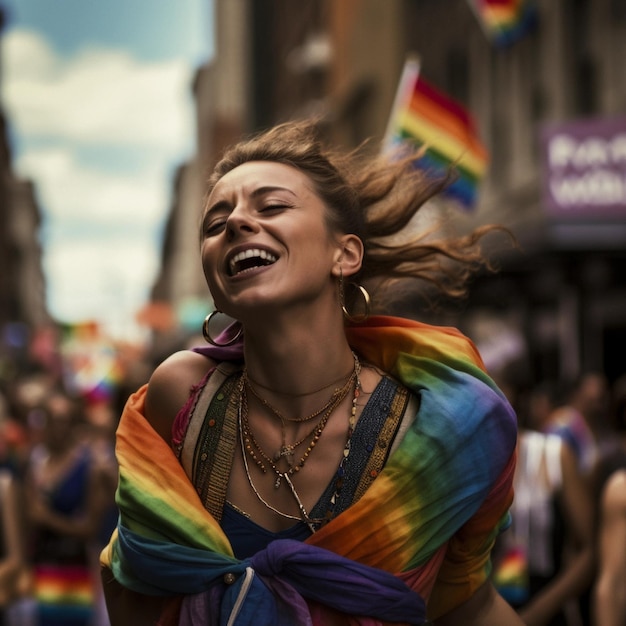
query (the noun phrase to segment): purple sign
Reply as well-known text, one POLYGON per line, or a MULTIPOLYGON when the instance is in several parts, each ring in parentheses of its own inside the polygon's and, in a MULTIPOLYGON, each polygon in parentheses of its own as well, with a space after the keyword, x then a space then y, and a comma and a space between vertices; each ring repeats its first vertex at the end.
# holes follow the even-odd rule
POLYGON ((571 122, 549 124, 543 127, 541 136, 544 161, 543 182, 543 202, 547 212, 563 217, 581 217, 590 218, 626 216, 626 117, 575 120, 571 122))

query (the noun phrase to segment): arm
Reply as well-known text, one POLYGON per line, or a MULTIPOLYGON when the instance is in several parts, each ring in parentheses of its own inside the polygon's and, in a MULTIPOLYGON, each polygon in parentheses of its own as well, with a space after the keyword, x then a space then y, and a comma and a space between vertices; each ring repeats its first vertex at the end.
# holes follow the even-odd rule
MULTIPOLYGON (((202 379, 212 364, 206 357, 186 351, 171 356, 156 369, 149 381, 144 409, 144 415, 152 427, 168 445, 171 445, 171 436, 172 426, 178 413, 188 400, 191 388, 202 379)), ((158 623, 164 612, 176 611, 177 605, 174 598, 141 594, 125 587, 116 580, 108 567, 102 567, 101 574, 103 589, 111 626, 153 626, 158 623)))
POLYGON ((3 543, 6 553, 0 561, 0 606, 6 606, 20 591, 19 586, 24 583, 22 576, 25 572, 24 540, 21 529, 20 508, 17 485, 14 478, 7 472, 1 472, 0 477, 0 494, 2 505, 2 519, 3 543))
POLYGON ((435 621, 436 626, 457 626, 461 623, 465 626, 501 626, 505 624, 509 626, 523 626, 524 622, 496 591, 492 584, 488 581, 481 586, 472 597, 445 615, 435 621))
POLYGON ((116 581, 110 569, 102 567, 101 572, 102 584, 109 618, 111 626, 153 626, 157 624, 167 603, 167 598, 161 597, 144 595, 125 588, 116 581))
POLYGON ((626 469, 615 473, 608 481, 602 495, 601 504, 601 523, 599 531, 599 571, 594 590, 594 623, 600 626, 622 626, 626 621, 626 548, 626 469))
POLYGON ((571 558, 566 561, 550 583, 545 587, 519 612, 526 623, 533 626, 545 624, 561 609, 567 600, 576 597, 585 590, 592 580, 593 574, 593 536, 592 503, 588 487, 580 473, 575 456, 570 446, 563 444, 561 451, 562 477, 562 498, 563 512, 567 528, 571 531, 575 551, 571 558))

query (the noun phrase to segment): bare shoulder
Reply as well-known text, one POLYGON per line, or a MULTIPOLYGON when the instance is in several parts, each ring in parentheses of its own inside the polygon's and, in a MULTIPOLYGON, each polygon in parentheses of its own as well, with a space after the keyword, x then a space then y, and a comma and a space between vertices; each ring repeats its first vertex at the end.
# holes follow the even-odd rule
POLYGON ((205 356, 189 350, 175 353, 162 362, 155 370, 149 380, 145 408, 146 417, 156 431, 169 443, 171 430, 176 415, 188 400, 192 387, 198 384, 215 363, 205 356))
POLYGON ((602 500, 603 508, 607 511, 626 516, 626 469, 622 469, 614 472, 608 480, 603 490, 602 500))

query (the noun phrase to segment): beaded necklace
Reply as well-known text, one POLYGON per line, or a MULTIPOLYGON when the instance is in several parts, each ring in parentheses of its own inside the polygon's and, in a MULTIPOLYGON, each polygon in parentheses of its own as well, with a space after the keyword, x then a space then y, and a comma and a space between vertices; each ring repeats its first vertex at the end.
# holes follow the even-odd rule
MULTIPOLYGON (((315 532, 314 523, 318 523, 322 520, 312 520, 308 514, 291 479, 292 475, 301 469, 320 436, 331 414, 347 394, 347 386, 345 393, 333 394, 334 400, 314 430, 314 436, 305 453, 298 464, 290 466, 287 471, 281 472, 272 459, 264 453, 254 438, 249 428, 247 398, 245 391, 245 373, 241 378, 239 383, 240 399, 238 410, 238 423, 243 463, 246 477, 255 496, 265 507, 284 518, 304 521, 309 527, 311 532, 315 532), (256 487, 250 474, 246 450, 264 473, 267 471, 264 465, 258 458, 254 452, 253 447, 259 452, 272 468, 277 477, 273 487, 277 490, 284 481, 297 504, 301 514, 300 518, 285 513, 275 508, 263 498, 256 487)), ((355 366, 353 374, 349 380, 354 380, 354 390, 349 420, 347 439, 340 464, 341 469, 344 465, 350 450, 350 443, 356 420, 357 403, 361 390, 360 372, 361 368, 357 355, 353 353, 355 361, 355 366)))
POLYGON ((321 419, 307 435, 298 441, 290 445, 285 444, 283 436, 283 442, 279 451, 275 454, 273 459, 264 451, 252 433, 248 418, 248 408, 247 397, 244 390, 241 400, 242 414, 242 427, 244 436, 245 448, 263 473, 268 472, 263 459, 267 462, 277 475, 275 489, 280 486, 281 473, 276 464, 281 458, 285 457, 289 466, 288 473, 292 474, 299 471, 305 463, 313 448, 319 439, 328 421, 330 415, 338 403, 331 405, 321 419), (293 457, 298 446, 309 438, 311 438, 308 446, 298 463, 294 463, 293 457))
MULTIPOLYGON (((356 382, 355 389, 355 398, 360 394, 360 382, 359 378, 361 367, 357 355, 353 352, 354 366, 352 373, 346 382, 341 388, 335 389, 329 401, 324 404, 322 408, 303 418, 288 419, 260 395, 250 383, 245 370, 242 377, 242 384, 244 388, 240 397, 240 404, 243 409, 242 416, 242 426, 245 437, 245 448, 264 474, 268 470, 256 452, 269 464, 277 475, 275 488, 280 487, 281 473, 276 464, 284 457, 289 467, 288 472, 290 476, 301 469, 320 437, 331 414, 346 396, 351 386, 356 382), (279 419, 281 426, 281 448, 271 457, 262 449, 253 434, 248 419, 248 404, 245 388, 252 390, 254 394, 271 413, 279 419), (285 422, 306 422, 323 413, 324 414, 318 423, 302 438, 291 444, 286 444, 286 435, 285 422), (295 450, 310 438, 308 447, 298 462, 294 462, 295 450)), ((353 423, 356 408, 356 399, 353 399, 352 418, 353 423)))

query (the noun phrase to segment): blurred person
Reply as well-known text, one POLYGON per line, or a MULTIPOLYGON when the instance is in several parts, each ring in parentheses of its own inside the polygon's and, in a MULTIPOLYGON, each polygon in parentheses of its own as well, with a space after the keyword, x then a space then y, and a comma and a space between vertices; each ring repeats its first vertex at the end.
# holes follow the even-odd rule
MULTIPOLYGON (((549 418, 556 403, 555 386, 543 384, 530 389, 528 393, 514 392, 520 423, 517 447, 517 462, 514 479, 515 498, 511 509, 512 525, 502 534, 497 543, 493 577, 496 587, 517 611, 528 626, 565 626, 579 623, 583 618, 579 606, 581 598, 592 582, 594 569, 592 498, 587 484, 580 470, 575 452, 565 439, 555 434, 546 434, 536 430, 549 418), (518 407, 526 401, 525 411, 518 407)), ((509 389, 510 385, 502 384, 502 388, 509 389)))
POLYGON ((29 447, 29 440, 27 430, 13 415, 9 404, 4 394, 0 392, 0 469, 6 469, 11 473, 18 476, 23 469, 25 460, 27 458, 29 447))
POLYGON ((90 557, 109 495, 106 481, 94 460, 93 452, 86 438, 85 427, 75 399, 62 390, 53 389, 42 403, 44 423, 41 442, 31 450, 26 479, 26 502, 30 525, 30 537, 29 546, 34 575, 34 593, 38 626, 88 626, 93 618, 95 586, 93 566, 90 557))
POLYGON ((512 525, 502 536, 498 551, 500 555, 494 571, 494 580, 499 591, 519 613, 527 626, 543 625, 560 626, 570 624, 565 607, 569 602, 572 607, 591 582, 593 573, 592 508, 587 486, 580 473, 575 455, 567 443, 557 435, 522 430, 519 437, 517 466, 514 483, 515 497, 512 508, 512 525), (570 541, 574 547, 570 554, 570 541))
POLYGON ((557 433, 568 442, 576 454, 583 474, 589 476, 596 462, 604 447, 611 446, 612 432, 609 416, 609 405, 610 399, 609 384, 607 378, 602 372, 584 372, 573 384, 564 405, 554 410, 544 428, 545 432, 557 433))
POLYGON ((22 476, 27 464, 30 451, 40 440, 43 427, 43 413, 41 406, 44 399, 54 385, 53 378, 45 372, 37 370, 18 373, 6 386, 6 395, 11 423, 23 434, 24 438, 17 447, 7 446, 8 460, 22 476))
POLYGON ((86 420, 88 424, 88 442, 91 449, 94 469, 102 477, 103 491, 103 496, 107 501, 101 516, 100 527, 93 543, 93 548, 90 554, 94 573, 96 599, 95 600, 96 610, 91 626, 109 626, 110 622, 107 613, 100 575, 99 554, 106 545, 117 524, 118 514, 118 509, 115 503, 115 493, 118 482, 118 467, 115 455, 115 429, 117 425, 117 420, 111 400, 102 400, 87 405, 85 410, 86 420))
POLYGON ((613 417, 617 435, 614 448, 598 462, 594 475, 594 490, 598 497, 596 526, 598 549, 598 571, 593 590, 593 614, 595 626, 623 626, 626 622, 626 381, 625 374, 614 383, 612 390, 613 417))
POLYGON ((130 398, 117 429, 120 523, 102 558, 107 601, 113 626, 161 623, 202 624, 253 623, 257 626, 422 623, 513 626, 522 622, 489 582, 490 553, 496 535, 508 523, 517 423, 509 403, 487 373, 474 345, 457 331, 393 317, 369 317, 369 295, 360 282, 368 279, 427 278, 449 294, 463 288, 472 268, 485 262, 477 243, 491 228, 439 243, 419 237, 402 242, 392 240, 445 181, 428 180, 407 161, 366 160, 363 151, 340 155, 322 145, 311 123, 287 123, 234 146, 212 172, 202 220, 201 245, 204 273, 217 308, 237 321, 217 337, 214 326, 217 310, 205 319, 204 334, 209 346, 177 353, 159 366, 148 383, 130 398))
POLYGON ((525 425, 527 429, 542 432, 548 427, 554 413, 561 406, 559 385, 553 381, 545 381, 531 387, 527 400, 527 405, 523 410, 526 416, 525 425))
POLYGON ((24 518, 23 513, 22 484, 19 475, 20 464, 17 458, 24 443, 24 434, 8 413, 8 405, 0 394, 0 448, 2 455, 0 467, 0 626, 8 626, 12 623, 10 619, 11 612, 15 613, 16 605, 29 593, 29 570, 25 555, 24 518))

